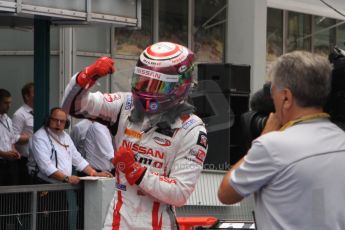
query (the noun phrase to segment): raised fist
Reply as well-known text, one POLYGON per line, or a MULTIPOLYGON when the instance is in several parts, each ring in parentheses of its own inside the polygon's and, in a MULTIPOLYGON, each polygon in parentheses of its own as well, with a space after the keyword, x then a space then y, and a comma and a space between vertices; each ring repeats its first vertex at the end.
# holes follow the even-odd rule
POLYGON ((86 88, 86 89, 91 87, 99 77, 102 77, 112 73, 116 70, 115 69, 113 65, 114 63, 112 59, 108 57, 102 57, 98 59, 97 59, 94 63, 84 69, 78 74, 77 78, 77 82, 81 87, 86 88))
POLYGON ((139 184, 141 179, 146 171, 146 167, 142 166, 137 162, 135 160, 134 154, 132 150, 126 148, 121 146, 117 152, 116 152, 112 162, 116 169, 116 170, 120 170, 121 172, 125 173, 127 181, 131 185, 135 184, 135 183, 139 184))

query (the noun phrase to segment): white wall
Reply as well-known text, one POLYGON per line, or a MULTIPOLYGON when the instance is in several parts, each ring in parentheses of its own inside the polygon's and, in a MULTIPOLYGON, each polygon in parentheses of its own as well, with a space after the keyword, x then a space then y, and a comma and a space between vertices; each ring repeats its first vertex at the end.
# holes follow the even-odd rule
POLYGON ((265 80, 266 68, 266 23, 267 13, 266 0, 229 0, 228 9, 228 18, 227 31, 228 37, 226 43, 226 62, 236 64, 246 64, 251 66, 251 91, 252 93, 261 88, 265 80))

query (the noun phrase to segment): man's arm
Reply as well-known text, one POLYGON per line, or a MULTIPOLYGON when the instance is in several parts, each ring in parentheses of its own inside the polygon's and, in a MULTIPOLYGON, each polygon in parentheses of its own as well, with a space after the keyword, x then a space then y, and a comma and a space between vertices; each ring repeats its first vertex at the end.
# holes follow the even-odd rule
POLYGON ((13 130, 16 135, 20 135, 22 132, 24 128, 25 120, 25 118, 22 113, 21 113, 17 111, 18 112, 14 113, 12 120, 12 124, 13 130))
POLYGON ((99 172, 98 172, 89 165, 83 169, 83 172, 88 175, 91 176, 107 177, 112 177, 114 176, 110 173, 105 171, 99 172))
POLYGON ((70 150, 72 153, 72 163, 76 168, 78 171, 82 171, 86 174, 90 176, 110 177, 112 177, 112 174, 108 172, 98 172, 89 165, 87 161, 83 158, 74 145, 72 140, 73 139, 69 138, 70 150))
POLYGON ((65 175, 62 171, 59 170, 55 172, 48 177, 51 178, 52 178, 59 181, 71 184, 78 184, 80 182, 80 178, 77 176, 72 175, 70 176, 65 175))
POLYGON ((24 144, 28 143, 31 136, 31 134, 24 132, 22 133, 21 133, 19 138, 17 142, 15 143, 20 144, 24 144))
MULTIPOLYGON (((236 191, 231 183, 231 177, 234 171, 239 168, 243 164, 247 165, 241 169, 242 173, 248 173, 247 176, 252 176, 252 174, 257 175, 263 173, 268 177, 273 176, 275 169, 275 167, 271 160, 270 156, 265 154, 266 150, 260 145, 256 145, 256 154, 248 154, 247 158, 250 158, 249 163, 244 161, 245 156, 234 165, 227 173, 224 177, 219 187, 218 192, 218 197, 221 202, 225 204, 233 204, 241 201, 244 197, 236 191), (271 170, 267 170, 267 165, 269 165, 271 170), (259 163, 257 157, 261 158, 259 163)), ((274 131, 279 130, 281 126, 281 123, 275 113, 271 113, 266 123, 261 135, 274 131)), ((261 183, 263 184, 265 182, 256 182, 257 185, 261 183)), ((263 179, 266 177, 262 177, 263 179)))
POLYGON ((0 149, 0 157, 2 157, 6 159, 8 159, 15 160, 20 159, 20 154, 14 149, 10 151, 1 151, 0 149))
POLYGON ((227 173, 224 177, 219 187, 218 192, 218 199, 224 204, 233 204, 241 201, 243 198, 233 187, 230 182, 231 176, 231 175, 235 169, 239 167, 240 164, 244 161, 243 158, 237 162, 227 173))
POLYGON ((103 98, 99 96, 93 99, 89 99, 88 91, 95 83, 98 78, 103 77, 114 72, 116 70, 113 66, 114 62, 110 58, 106 57, 101 57, 92 64, 86 67, 80 72, 72 77, 71 81, 70 81, 65 90, 61 106, 65 112, 73 116, 89 118, 93 115, 93 116, 97 116, 99 112, 103 98), (87 111, 92 111, 94 114, 88 114, 87 111), (89 100, 93 101, 89 103, 89 100), (84 101, 81 100, 84 99, 84 101))

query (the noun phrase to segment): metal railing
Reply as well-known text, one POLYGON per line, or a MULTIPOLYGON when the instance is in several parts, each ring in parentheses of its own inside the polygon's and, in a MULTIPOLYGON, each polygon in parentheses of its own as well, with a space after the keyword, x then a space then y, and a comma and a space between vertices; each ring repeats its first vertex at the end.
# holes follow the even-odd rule
POLYGON ((0 186, 0 229, 3 230, 70 230, 84 229, 84 196, 83 185, 55 184, 41 184, 37 185, 11 186, 0 186))

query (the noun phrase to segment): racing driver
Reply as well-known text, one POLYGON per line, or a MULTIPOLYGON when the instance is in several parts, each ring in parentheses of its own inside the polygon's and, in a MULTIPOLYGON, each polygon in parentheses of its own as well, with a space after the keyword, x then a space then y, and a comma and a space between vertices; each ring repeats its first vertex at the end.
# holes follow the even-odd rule
POLYGON ((204 124, 200 118, 193 114, 194 107, 186 102, 192 83, 192 76, 194 53, 187 48, 178 44, 167 42, 160 42, 147 47, 141 54, 132 74, 131 92, 102 93, 98 92, 92 93, 88 91, 99 77, 103 77, 115 71, 112 60, 107 57, 101 57, 92 64, 73 76, 66 89, 62 104, 63 109, 73 116, 97 121, 107 126, 114 136, 116 147, 114 157, 112 161, 116 169, 116 191, 107 214, 103 229, 109 230, 122 229, 155 229, 177 229, 174 212, 174 207, 183 206, 193 191, 202 170, 207 151, 207 136, 204 124))

